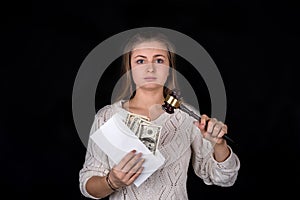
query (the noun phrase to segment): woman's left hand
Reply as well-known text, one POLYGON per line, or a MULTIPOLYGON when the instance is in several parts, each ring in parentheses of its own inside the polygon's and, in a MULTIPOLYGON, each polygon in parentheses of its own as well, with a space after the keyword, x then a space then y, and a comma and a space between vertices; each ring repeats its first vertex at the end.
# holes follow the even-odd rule
POLYGON ((220 121, 219 121, 215 118, 210 118, 206 115, 204 113, 201 117, 200 121, 195 123, 195 124, 200 130, 204 138, 207 139, 212 142, 218 144, 222 144, 226 142, 226 140, 221 137, 225 134, 227 134, 227 125, 220 121))

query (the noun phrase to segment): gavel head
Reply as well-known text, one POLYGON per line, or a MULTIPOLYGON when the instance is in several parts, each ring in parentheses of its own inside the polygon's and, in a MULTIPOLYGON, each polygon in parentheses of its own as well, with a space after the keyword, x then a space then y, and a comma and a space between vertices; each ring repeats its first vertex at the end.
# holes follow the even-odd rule
POLYGON ((170 114, 174 113, 174 109, 176 109, 180 107, 181 99, 180 95, 181 95, 180 91, 176 89, 174 89, 166 96, 163 106, 162 104, 162 109, 168 113, 170 114))

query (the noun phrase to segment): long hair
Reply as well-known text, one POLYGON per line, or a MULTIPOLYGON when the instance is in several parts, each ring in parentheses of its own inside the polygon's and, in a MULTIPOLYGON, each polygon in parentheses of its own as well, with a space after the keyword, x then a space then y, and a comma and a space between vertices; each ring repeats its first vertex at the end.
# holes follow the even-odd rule
POLYGON ((117 95, 115 101, 132 99, 135 95, 135 90, 136 90, 134 82, 132 78, 131 69, 131 59, 132 51, 136 45, 144 42, 148 42, 155 41, 159 42, 165 46, 168 52, 168 58, 170 65, 170 74, 167 79, 163 91, 164 98, 173 89, 177 87, 175 60, 176 55, 174 46, 168 39, 165 35, 159 32, 151 31, 147 31, 145 32, 140 32, 136 34, 128 40, 123 51, 121 69, 121 76, 124 76, 122 80, 123 82, 121 86, 120 94, 117 95))

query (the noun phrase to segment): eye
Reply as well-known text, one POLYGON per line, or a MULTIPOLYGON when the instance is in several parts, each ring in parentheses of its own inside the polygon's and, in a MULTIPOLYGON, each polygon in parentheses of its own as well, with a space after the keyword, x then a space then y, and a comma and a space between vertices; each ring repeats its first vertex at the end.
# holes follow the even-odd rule
POLYGON ((144 64, 144 60, 143 59, 139 59, 135 62, 138 64, 144 64))
POLYGON ((164 63, 164 60, 162 59, 157 59, 156 62, 162 64, 160 63, 164 63))

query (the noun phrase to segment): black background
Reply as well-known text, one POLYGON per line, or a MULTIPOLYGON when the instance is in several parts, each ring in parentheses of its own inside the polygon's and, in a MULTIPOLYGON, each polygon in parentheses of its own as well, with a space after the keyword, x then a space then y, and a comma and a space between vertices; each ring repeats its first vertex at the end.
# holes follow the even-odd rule
MULTIPOLYGON (((61 199, 86 199, 80 194, 78 175, 84 161, 85 149, 76 131, 72 114, 72 90, 77 71, 85 58, 93 48, 106 39, 116 34, 129 29, 149 26, 173 29, 191 37, 204 47, 219 68, 225 85, 227 97, 227 114, 226 119, 231 135, 240 144, 233 149, 241 159, 241 168, 235 185, 229 188, 222 188, 214 186, 207 186, 191 172, 189 173, 188 190, 190 199, 232 199, 270 197, 281 195, 288 197, 298 193, 293 188, 299 184, 299 168, 297 164, 300 152, 300 113, 298 81, 300 77, 296 71, 299 66, 299 8, 294 1, 240 1, 236 0, 220 1, 215 0, 193 1, 174 0, 157 2, 153 1, 122 2, 110 1, 65 1, 48 1, 14 2, 3 4, 1 11, 2 32, 1 97, 0 145, 1 149, 1 194, 9 196, 13 199, 42 199, 46 198, 61 199)), ((109 101, 110 78, 103 78, 100 85, 105 83, 106 88, 97 93, 97 110, 109 101)), ((195 85, 199 80, 185 70, 186 77, 195 85)), ((209 114, 209 100, 204 100, 205 110, 209 114)), ((203 90, 202 96, 207 96, 203 90)))

